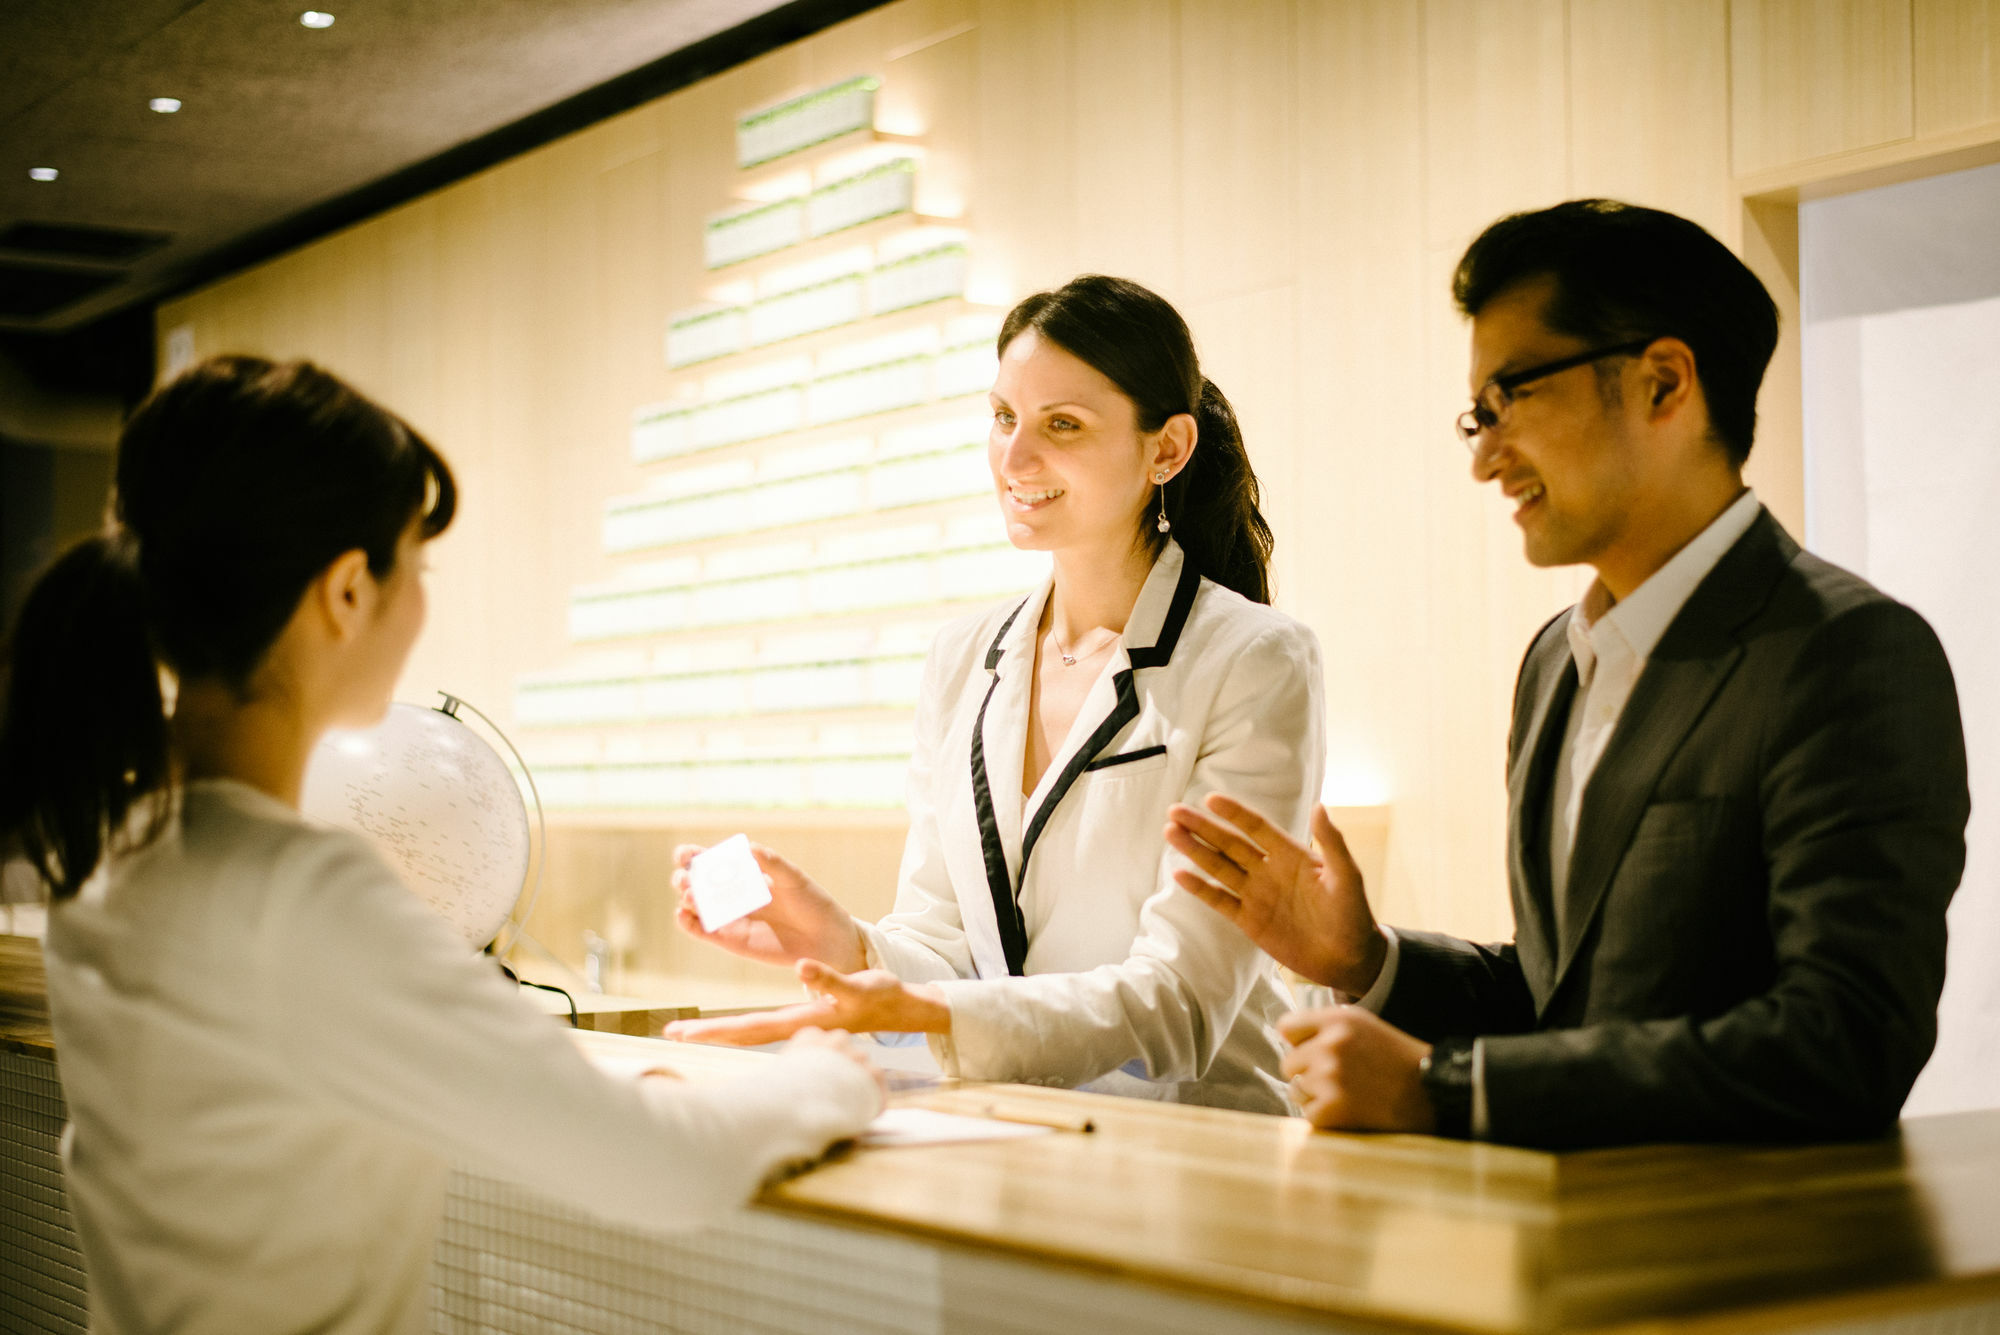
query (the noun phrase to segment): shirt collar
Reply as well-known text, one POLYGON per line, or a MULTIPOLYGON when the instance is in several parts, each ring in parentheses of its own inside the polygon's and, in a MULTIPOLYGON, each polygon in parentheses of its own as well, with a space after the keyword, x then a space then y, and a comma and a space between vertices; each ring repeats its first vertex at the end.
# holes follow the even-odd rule
POLYGON ((1581 677, 1588 678, 1597 658, 1621 644, 1638 663, 1647 659, 1689 598, 1726 553, 1752 526, 1761 508, 1753 492, 1747 489, 1700 533, 1624 600, 1613 603, 1601 581, 1595 581, 1577 606, 1568 626, 1568 637, 1581 677))

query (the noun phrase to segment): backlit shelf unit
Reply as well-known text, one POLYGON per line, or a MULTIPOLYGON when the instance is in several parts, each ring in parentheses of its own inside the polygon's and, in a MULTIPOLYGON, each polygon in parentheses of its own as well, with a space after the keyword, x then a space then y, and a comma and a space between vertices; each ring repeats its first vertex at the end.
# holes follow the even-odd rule
POLYGON ((900 806, 925 650, 949 617, 1034 584, 1047 562, 1006 543, 985 458, 999 310, 967 299, 975 243, 964 222, 916 212, 925 145, 874 129, 875 79, 861 76, 740 118, 734 200, 704 223, 698 304, 666 314, 663 353, 672 376, 667 400, 635 409, 628 445, 641 485, 605 502, 601 541, 615 573, 570 592, 568 661, 517 679, 514 712, 546 802, 560 811, 617 813, 887 809, 900 806))

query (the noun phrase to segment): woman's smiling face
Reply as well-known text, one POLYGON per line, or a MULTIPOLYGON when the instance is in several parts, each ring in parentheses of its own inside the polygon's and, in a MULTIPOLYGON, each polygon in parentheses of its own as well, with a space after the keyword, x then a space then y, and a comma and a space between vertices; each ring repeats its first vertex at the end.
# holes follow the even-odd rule
POLYGON ((1140 533, 1139 512, 1151 499, 1154 485, 1146 470, 1159 434, 1140 431, 1133 402, 1105 375, 1029 328, 1004 348, 989 399, 993 414, 989 442, 989 463, 1010 542, 1026 551, 1105 546, 1115 551, 1131 547, 1140 533))

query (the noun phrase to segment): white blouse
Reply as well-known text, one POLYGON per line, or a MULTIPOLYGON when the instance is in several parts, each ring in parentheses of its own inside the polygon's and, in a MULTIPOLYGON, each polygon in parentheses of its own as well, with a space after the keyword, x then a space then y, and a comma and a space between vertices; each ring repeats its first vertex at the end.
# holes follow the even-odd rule
POLYGON ((51 913, 45 955, 59 1065, 71 1121, 62 1143, 68 1193, 85 1257, 94 1332, 416 1331, 428 1328, 428 1271, 450 1162, 504 1176, 617 1221, 663 1229, 700 1225, 741 1203, 775 1166, 812 1157, 874 1116, 879 1094, 866 1073, 833 1052, 788 1053, 751 1079, 714 1084, 616 1080, 591 1066, 564 1034, 406 889, 361 838, 307 825, 295 811, 242 783, 208 780, 187 786, 177 818, 151 847, 119 859, 51 913))
POLYGON ((1270 960, 1237 929, 1171 881, 1179 861, 1163 840, 1168 806, 1225 791, 1303 839, 1324 771, 1323 678, 1317 639, 1301 623, 1199 577, 1170 539, 1156 561, 1118 643, 1034 794, 1020 794, 1038 622, 1052 585, 945 628, 927 659, 908 794, 911 825, 893 913, 863 930, 870 964, 912 981, 937 981, 950 1000, 952 1035, 930 1042, 943 1069, 961 1077, 1059 1085, 1275 1113, 1288 1112, 1273 1021, 1291 1004, 1270 960))

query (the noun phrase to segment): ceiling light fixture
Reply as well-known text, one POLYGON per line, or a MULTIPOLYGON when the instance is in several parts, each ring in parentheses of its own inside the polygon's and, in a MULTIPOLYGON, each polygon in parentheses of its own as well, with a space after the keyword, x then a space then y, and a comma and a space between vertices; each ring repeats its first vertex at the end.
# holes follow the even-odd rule
POLYGON ((182 104, 179 99, 168 97, 155 97, 150 100, 149 106, 152 111, 163 114, 170 114, 180 111, 182 104))
POLYGON ((58 179, 59 171, 52 167, 34 167, 29 170, 30 179, 40 182, 52 182, 58 179))
POLYGON ((304 12, 300 17, 300 22, 303 26, 313 29, 324 29, 330 27, 335 21, 335 16, 325 12, 313 10, 304 12))

